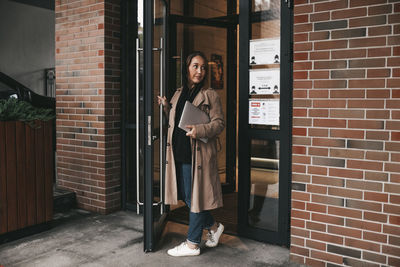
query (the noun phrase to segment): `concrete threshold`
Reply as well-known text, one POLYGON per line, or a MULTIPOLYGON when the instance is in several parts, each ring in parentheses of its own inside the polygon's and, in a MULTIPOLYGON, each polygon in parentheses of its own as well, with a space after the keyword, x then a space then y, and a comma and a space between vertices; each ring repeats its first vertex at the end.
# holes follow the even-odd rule
POLYGON ((202 248, 200 256, 175 258, 167 255, 166 250, 185 241, 187 226, 171 222, 167 223, 159 248, 156 252, 143 253, 143 217, 133 212, 122 211, 107 215, 92 214, 79 210, 74 210, 67 213, 55 215, 54 227, 47 231, 0 245, 0 265, 5 267, 22 266, 47 266, 51 267, 74 266, 185 266, 300 266, 289 262, 289 252, 287 248, 271 245, 231 235, 223 235, 217 248, 202 248))

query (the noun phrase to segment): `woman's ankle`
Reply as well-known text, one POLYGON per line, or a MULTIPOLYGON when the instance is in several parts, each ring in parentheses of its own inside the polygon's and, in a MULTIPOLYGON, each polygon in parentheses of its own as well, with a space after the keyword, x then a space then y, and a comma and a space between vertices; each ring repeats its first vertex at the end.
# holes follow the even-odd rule
POLYGON ((213 232, 217 231, 219 224, 220 223, 215 222, 213 226, 211 226, 209 230, 211 231, 212 229, 213 232))
POLYGON ((186 240, 186 242, 187 246, 191 249, 197 249, 198 247, 198 245, 193 243, 188 240, 186 240))

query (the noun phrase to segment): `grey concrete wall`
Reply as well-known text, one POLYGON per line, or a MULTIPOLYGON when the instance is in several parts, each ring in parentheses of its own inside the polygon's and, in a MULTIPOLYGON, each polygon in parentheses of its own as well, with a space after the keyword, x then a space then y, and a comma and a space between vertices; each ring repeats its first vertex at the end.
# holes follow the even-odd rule
POLYGON ((45 82, 44 69, 49 68, 54 68, 55 64, 55 14, 53 10, 38 7, 19 3, 7 0, 0 0, 0 71, 3 72, 36 92, 43 95, 45 94, 45 82))

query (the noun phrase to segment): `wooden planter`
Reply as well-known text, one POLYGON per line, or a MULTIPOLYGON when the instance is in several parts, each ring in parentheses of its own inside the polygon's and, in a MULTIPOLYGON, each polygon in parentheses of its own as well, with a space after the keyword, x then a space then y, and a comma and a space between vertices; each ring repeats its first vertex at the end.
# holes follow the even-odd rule
POLYGON ((14 121, 0 121, 0 234, 11 232, 16 230, 50 221, 53 215, 53 177, 54 173, 53 154, 53 121, 44 122, 36 121, 34 128, 24 122, 14 121))

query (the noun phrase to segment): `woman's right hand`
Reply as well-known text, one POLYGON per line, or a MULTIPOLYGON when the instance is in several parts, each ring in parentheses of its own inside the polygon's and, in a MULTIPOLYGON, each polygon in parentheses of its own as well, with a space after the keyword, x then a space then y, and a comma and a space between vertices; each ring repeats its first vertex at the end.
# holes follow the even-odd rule
POLYGON ((165 96, 161 97, 162 96, 157 96, 158 100, 157 98, 158 102, 158 105, 161 105, 166 106, 167 102, 167 100, 165 96))

